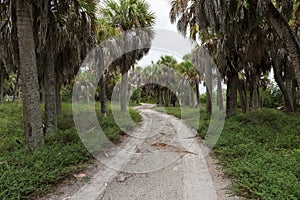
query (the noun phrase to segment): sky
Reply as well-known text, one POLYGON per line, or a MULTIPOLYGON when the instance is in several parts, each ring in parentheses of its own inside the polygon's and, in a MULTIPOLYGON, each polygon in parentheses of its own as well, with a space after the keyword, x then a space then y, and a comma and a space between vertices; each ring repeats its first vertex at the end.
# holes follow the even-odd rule
MULTIPOLYGON (((163 55, 170 55, 177 59, 178 63, 182 61, 182 57, 187 54, 190 53, 193 48, 193 45, 189 39, 185 38, 177 31, 176 24, 171 24, 169 17, 170 5, 170 0, 159 0, 161 1, 153 0, 145 0, 151 5, 151 11, 155 13, 156 18, 156 22, 154 28, 156 31, 156 35, 152 43, 152 47, 147 55, 141 60, 137 64, 137 66, 146 67, 150 65, 152 61, 156 62, 163 55)), ((205 87, 200 84, 200 94, 205 93, 205 87)))
POLYGON ((168 0, 162 0, 158 3, 157 1, 153 0, 147 0, 151 7, 151 11, 155 12, 156 20, 155 28, 160 28, 172 30, 176 32, 177 32, 176 25, 171 23, 169 19, 170 3, 168 0))
POLYGON ((162 55, 171 55, 179 61, 181 61, 181 57, 191 52, 192 46, 190 41, 177 32, 176 24, 171 24, 169 17, 170 5, 170 0, 162 0, 158 1, 154 0, 145 0, 150 4, 151 8, 150 8, 152 12, 154 12, 156 17, 154 29, 156 30, 156 35, 152 43, 152 47, 147 55, 141 60, 136 65, 144 67, 150 65, 152 61, 156 62, 162 55))

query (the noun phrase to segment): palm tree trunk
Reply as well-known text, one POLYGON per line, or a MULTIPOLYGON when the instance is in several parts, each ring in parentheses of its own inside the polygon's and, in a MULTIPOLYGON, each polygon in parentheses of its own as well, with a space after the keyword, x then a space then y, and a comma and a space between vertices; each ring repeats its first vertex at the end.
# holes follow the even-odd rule
POLYGON ((206 85, 206 113, 211 114, 212 112, 212 99, 211 92, 213 91, 208 88, 210 87, 206 85))
MULTIPOLYGON (((293 89, 291 88, 287 89, 288 85, 290 86, 291 85, 287 84, 287 86, 285 86, 281 71, 281 66, 275 63, 273 64, 274 74, 274 78, 280 89, 283 95, 285 103, 285 105, 288 111, 293 112, 297 111, 296 110, 296 102, 294 97, 293 99, 293 89)), ((293 80, 287 80, 288 84, 290 82, 293 80)))
POLYGON ((105 118, 107 114, 106 96, 105 85, 105 81, 104 74, 102 74, 99 82, 100 90, 100 99, 101 109, 101 113, 105 118))
POLYGON ((163 87, 161 92, 162 94, 162 105, 166 105, 165 98, 165 91, 163 87))
POLYGON ((289 111, 292 112, 296 112, 296 104, 295 89, 293 82, 293 80, 289 79, 290 80, 286 80, 287 97, 288 98, 289 106, 289 111))
POLYGON ((39 88, 40 98, 40 102, 43 103, 45 102, 45 91, 44 84, 45 86, 44 79, 45 78, 40 78, 43 80, 39 80, 39 88))
POLYGON ((206 112, 210 114, 212 113, 212 68, 209 66, 205 66, 205 77, 206 93, 206 112))
POLYGON ((141 93, 140 82, 140 78, 137 82, 137 87, 136 91, 137 95, 136 102, 138 105, 140 103, 141 93))
POLYGON ((18 0, 16 4, 17 26, 17 31, 19 48, 20 70, 20 74, 22 82, 23 115, 24 119, 24 126, 25 140, 26 146, 30 152, 44 147, 44 138, 43 134, 41 112, 39 98, 39 90, 37 70, 37 63, 33 30, 32 17, 32 5, 30 5, 29 1, 23 0, 18 0))
POLYGON ((55 64, 53 54, 50 49, 46 56, 46 63, 44 73, 44 93, 45 97, 44 101, 45 111, 45 119, 46 133, 55 132, 57 129, 57 119, 56 98, 56 90, 55 92, 56 87, 55 66, 55 64))
POLYGON ((246 98, 248 97, 244 96, 244 94, 241 84, 242 84, 240 80, 238 86, 237 84, 238 90, 238 94, 239 92, 240 101, 243 114, 244 113, 248 112, 247 111, 247 109, 246 98))
POLYGON ((168 93, 169 89, 168 88, 164 88, 164 103, 167 108, 169 104, 169 91, 168 93))
POLYGON ((183 96, 185 105, 189 106, 190 104, 190 93, 187 89, 185 92, 184 90, 184 95, 183 96))
POLYGON ((128 82, 127 87, 126 98, 129 102, 131 95, 131 84, 132 83, 128 82))
POLYGON ((288 98, 290 105, 290 112, 296 112, 297 108, 296 103, 296 97, 295 93, 296 93, 294 82, 295 73, 294 75, 293 67, 291 65, 287 65, 285 69, 285 74, 286 86, 287 90, 288 98))
POLYGON ((246 108, 246 110, 249 110, 248 100, 248 96, 247 91, 246 84, 247 83, 243 82, 241 88, 242 86, 242 89, 244 96, 246 108))
POLYGON ((223 101, 222 88, 222 83, 220 74, 218 74, 217 77, 217 85, 218 83, 217 90, 217 103, 221 111, 222 110, 224 109, 223 101))
POLYGON ((0 103, 2 103, 4 99, 4 72, 5 74, 4 70, 4 66, 3 62, 1 67, 0 65, 0 103))
POLYGON ((61 84, 57 77, 56 75, 56 87, 55 92, 56 98, 55 96, 56 102, 56 109, 57 115, 60 115, 62 112, 62 105, 61 92, 60 94, 61 90, 62 82, 61 84))
POLYGON ((196 88, 197 102, 197 108, 200 104, 200 97, 199 84, 200 84, 199 81, 196 81, 196 88))
POLYGON ((13 100, 11 101, 15 102, 16 97, 19 90, 19 73, 17 73, 16 83, 13 93, 13 100))
MULTIPOLYGON (((121 93, 120 91, 121 95, 120 97, 121 105, 121 112, 126 112, 126 99, 127 93, 126 95, 127 91, 128 79, 128 75, 126 71, 125 70, 124 68, 122 71, 121 89, 121 93)), ((125 68, 125 66, 122 67, 125 68)))
POLYGON ((255 102, 255 108, 258 109, 260 108, 260 89, 258 85, 259 84, 256 84, 255 93, 254 92, 255 96, 255 100, 254 98, 255 102))
POLYGON ((259 108, 258 103, 258 92, 257 79, 256 75, 253 75, 250 81, 250 104, 249 106, 251 111, 254 111, 259 108))
POLYGON ((167 88, 165 88, 165 95, 164 93, 165 105, 168 106, 169 106, 169 89, 167 88))
POLYGON ((252 106, 251 109, 253 111, 257 110, 260 106, 259 103, 259 88, 257 84, 256 79, 253 81, 252 88, 251 103, 252 106))
POLYGON ((266 9, 265 13, 269 19, 272 25, 278 34, 286 44, 288 53, 289 53, 289 57, 291 58, 291 62, 293 66, 298 84, 300 85, 300 50, 298 41, 291 28, 284 18, 274 6, 272 2, 269 0, 266 3, 266 9))
POLYGON ((158 106, 162 106, 162 91, 159 85, 158 87, 158 106))
POLYGON ((171 96, 171 103, 173 106, 174 108, 176 104, 176 102, 177 97, 176 96, 172 91, 171 96))
POLYGON ((238 74, 236 73, 228 73, 227 77, 228 81, 227 85, 226 102, 226 113, 229 114, 233 112, 237 109, 237 90, 238 78, 238 74))

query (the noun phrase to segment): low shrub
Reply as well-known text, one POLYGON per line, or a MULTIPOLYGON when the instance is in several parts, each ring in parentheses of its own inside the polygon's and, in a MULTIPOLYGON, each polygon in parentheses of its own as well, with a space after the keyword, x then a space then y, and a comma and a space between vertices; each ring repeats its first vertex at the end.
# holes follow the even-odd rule
MULTIPOLYGON (((81 142, 74 124, 72 112, 72 105, 69 103, 63 103, 63 112, 58 118, 58 132, 45 135, 46 145, 43 150, 29 153, 25 150, 23 131, 22 112, 22 104, 0 104, 0 182, 0 200, 32 199, 32 197, 48 192, 53 186, 65 178, 70 176, 74 173, 79 172, 91 160, 91 156, 81 142)), ((107 117, 103 118, 97 108, 97 115, 101 126, 107 136, 111 141, 116 142, 120 139, 124 131, 120 129, 114 120, 111 110, 109 110, 107 117)), ((135 126, 141 120, 141 116, 135 110, 129 109, 135 126)), ((128 120, 123 123, 129 128, 134 128, 133 123, 128 120)))

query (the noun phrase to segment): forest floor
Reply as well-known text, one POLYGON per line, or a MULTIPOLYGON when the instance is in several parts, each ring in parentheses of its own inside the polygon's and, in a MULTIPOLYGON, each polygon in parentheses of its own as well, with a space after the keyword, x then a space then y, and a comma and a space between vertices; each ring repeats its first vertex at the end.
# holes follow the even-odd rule
POLYGON ((192 200, 235 199, 242 199, 242 198, 230 195, 228 188, 232 182, 225 177, 215 159, 210 155, 204 156, 201 149, 202 143, 201 139, 194 136, 198 133, 189 127, 181 120, 169 115, 152 110, 150 105, 144 105, 137 108, 143 117, 143 121, 140 126, 127 134, 119 145, 122 150, 117 152, 116 148, 109 149, 98 162, 96 159, 93 164, 89 165, 81 174, 84 178, 72 179, 68 179, 61 183, 49 194, 38 199, 41 200, 71 199, 104 200, 129 200, 133 199, 144 200, 168 199, 181 200, 192 200))

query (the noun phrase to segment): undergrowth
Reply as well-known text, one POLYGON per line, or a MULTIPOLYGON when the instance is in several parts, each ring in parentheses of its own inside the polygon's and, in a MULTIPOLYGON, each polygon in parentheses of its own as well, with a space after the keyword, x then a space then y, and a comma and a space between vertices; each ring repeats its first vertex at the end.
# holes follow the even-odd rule
MULTIPOLYGON (((290 199, 300 199, 300 113, 293 114, 289 114, 273 109, 262 109, 262 110, 245 114, 237 113, 226 119, 224 128, 216 146, 213 151, 222 166, 227 176, 232 178, 233 182, 232 187, 232 192, 248 199, 290 199)), ((200 120, 192 117, 192 113, 197 112, 195 109, 190 109, 191 117, 186 118, 188 124, 197 129, 201 137, 204 138, 210 122, 210 117, 201 110, 200 120)), ((155 110, 164 111, 177 117, 181 117, 180 107, 165 107, 163 108, 157 108, 155 110)))
MULTIPOLYGON (((63 103, 63 112, 58 118, 58 132, 45 136, 46 145, 43 150, 29 153, 25 149, 23 132, 22 107, 21 103, 7 103, 0 105, 0 175, 0 199, 3 200, 31 199, 35 196, 48 192, 53 186, 67 177, 72 177, 71 175, 82 170, 84 166, 92 160, 90 154, 82 144, 75 128, 72 113, 72 105, 69 103, 63 103)), ((98 119, 103 130, 109 139, 114 142, 118 141, 124 133, 117 125, 114 120, 112 113, 110 108, 106 118, 102 117, 99 110, 99 106, 97 106, 96 111, 98 119)), ((134 122, 141 122, 141 116, 135 111, 130 109, 130 114, 134 122)), ((128 120, 123 122, 128 130, 134 128, 135 124, 128 120)))

